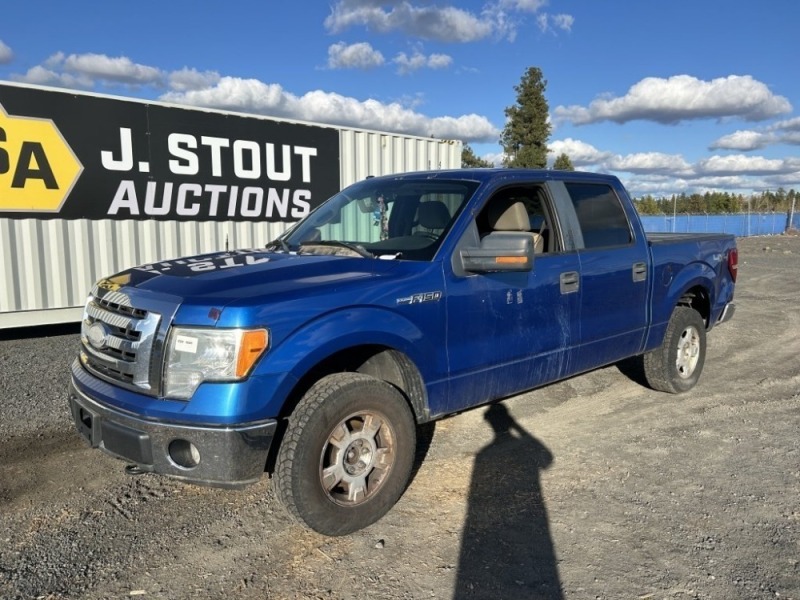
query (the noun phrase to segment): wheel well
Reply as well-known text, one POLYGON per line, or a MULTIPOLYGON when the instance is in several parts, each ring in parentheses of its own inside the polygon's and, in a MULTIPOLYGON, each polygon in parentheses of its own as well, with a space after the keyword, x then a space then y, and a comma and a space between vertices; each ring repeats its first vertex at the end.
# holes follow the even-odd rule
POLYGON ((430 420, 425 389, 422 378, 415 364, 402 352, 381 346, 358 346, 341 351, 327 358, 312 368, 298 383, 281 411, 281 417, 288 417, 302 397, 315 382, 327 375, 342 372, 356 372, 372 376, 389 383, 399 390, 408 400, 417 422, 422 423, 430 420))
POLYGON ((709 295, 706 289, 701 286, 696 286, 683 293, 678 303, 679 306, 686 306, 696 310, 704 321, 706 328, 708 328, 711 310, 711 303, 709 295))
POLYGON ((287 426, 289 416, 312 385, 326 375, 343 372, 357 372, 369 375, 390 383, 404 395, 410 404, 415 420, 419 424, 431 421, 423 379, 414 363, 403 353, 393 349, 381 346, 359 346, 340 351, 317 364, 305 374, 291 392, 280 412, 277 430, 267 458, 265 469, 268 473, 274 473, 278 450, 283 441, 287 426))

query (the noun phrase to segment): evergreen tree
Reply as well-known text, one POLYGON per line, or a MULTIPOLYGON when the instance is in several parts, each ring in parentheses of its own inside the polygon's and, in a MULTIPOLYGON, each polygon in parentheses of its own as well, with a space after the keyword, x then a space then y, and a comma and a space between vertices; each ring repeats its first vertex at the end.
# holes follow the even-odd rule
POLYGON ((575 170, 574 166, 569 156, 565 153, 561 153, 555 160, 553 166, 553 170, 573 171, 575 170))
POLYGON ((548 120, 549 107, 544 95, 547 83, 543 78, 541 70, 536 67, 528 67, 519 84, 514 88, 517 94, 516 104, 505 109, 507 120, 500 141, 506 156, 504 163, 508 167, 545 168, 547 160, 547 144, 552 129, 548 120))
POLYGON ((493 165, 489 162, 477 156, 468 144, 465 144, 462 149, 461 162, 462 168, 479 168, 492 167, 493 165))
POLYGON ((640 214, 645 215, 653 215, 661 213, 661 209, 657 200, 653 196, 649 194, 637 200, 636 200, 634 204, 640 214))

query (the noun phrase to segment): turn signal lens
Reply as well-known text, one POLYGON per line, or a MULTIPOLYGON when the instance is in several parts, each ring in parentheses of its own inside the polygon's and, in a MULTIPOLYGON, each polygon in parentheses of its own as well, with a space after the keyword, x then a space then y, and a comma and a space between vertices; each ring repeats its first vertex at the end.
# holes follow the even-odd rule
POLYGON ((266 329, 247 331, 243 334, 239 351, 236 369, 236 377, 241 378, 247 375, 252 367, 268 346, 268 337, 266 329))

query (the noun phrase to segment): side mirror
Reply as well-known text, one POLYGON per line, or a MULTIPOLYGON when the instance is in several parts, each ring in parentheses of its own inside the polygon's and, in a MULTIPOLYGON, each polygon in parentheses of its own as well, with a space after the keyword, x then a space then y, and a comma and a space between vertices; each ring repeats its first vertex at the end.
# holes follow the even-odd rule
POLYGON ((530 233, 522 232, 494 232, 483 238, 479 248, 464 248, 460 250, 462 266, 465 271, 474 273, 530 271, 533 267, 534 257, 533 237, 530 233))

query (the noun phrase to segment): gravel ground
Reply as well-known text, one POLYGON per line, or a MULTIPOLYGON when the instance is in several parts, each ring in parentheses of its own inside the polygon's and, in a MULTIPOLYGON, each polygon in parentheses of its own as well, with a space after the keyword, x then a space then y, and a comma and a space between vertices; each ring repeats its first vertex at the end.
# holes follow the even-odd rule
POLYGON ((477 409, 439 422, 416 476, 400 503, 379 523, 346 538, 325 538, 292 524, 274 498, 267 479, 238 492, 190 486, 150 475, 133 478, 124 475, 121 463, 86 447, 71 427, 65 401, 68 367, 77 349, 76 327, 0 332, 0 577, 0 598, 367 598, 640 598, 735 599, 800 598, 800 238, 783 236, 739 240, 741 264, 735 318, 710 334, 705 370, 699 386, 682 397, 656 393, 636 383, 642 378, 630 364, 607 368, 508 400, 492 409, 477 409))

